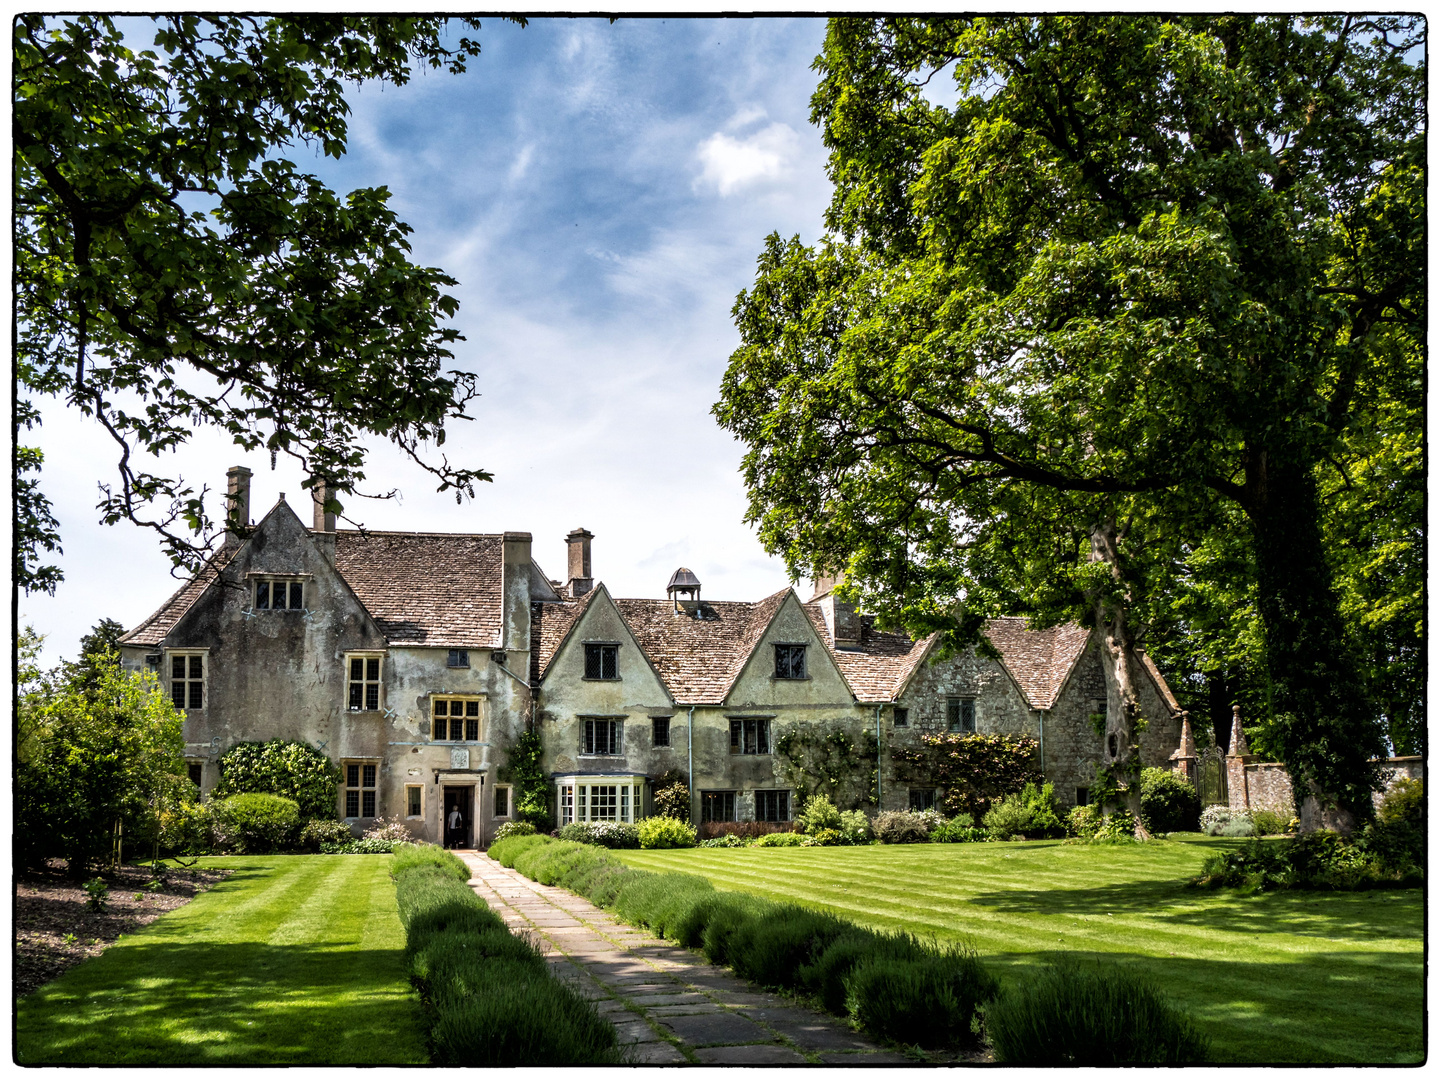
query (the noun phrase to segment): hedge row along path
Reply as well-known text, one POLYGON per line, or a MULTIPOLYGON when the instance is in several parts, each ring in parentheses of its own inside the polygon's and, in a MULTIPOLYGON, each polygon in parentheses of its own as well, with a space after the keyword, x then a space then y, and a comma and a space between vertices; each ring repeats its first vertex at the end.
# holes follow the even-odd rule
POLYGON ((471 886, 486 903, 503 916, 512 931, 532 932, 559 974, 596 1003, 601 1015, 616 1024, 619 1040, 634 1064, 784 1065, 789 1064, 869 1065, 917 1063, 906 1055, 882 1049, 829 1017, 789 1003, 776 995, 759 991, 726 970, 706 963, 696 954, 623 923, 586 900, 558 887, 540 885, 480 854, 457 852, 472 870, 471 886))

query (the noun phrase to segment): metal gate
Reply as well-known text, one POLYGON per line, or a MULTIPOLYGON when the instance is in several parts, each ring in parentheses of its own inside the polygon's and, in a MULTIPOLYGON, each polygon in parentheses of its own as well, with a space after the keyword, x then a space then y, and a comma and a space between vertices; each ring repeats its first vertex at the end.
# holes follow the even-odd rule
POLYGON ((1210 747, 1199 756, 1198 765, 1197 789, 1202 807, 1215 804, 1228 805, 1228 787, 1226 763, 1224 755, 1218 747, 1210 747))

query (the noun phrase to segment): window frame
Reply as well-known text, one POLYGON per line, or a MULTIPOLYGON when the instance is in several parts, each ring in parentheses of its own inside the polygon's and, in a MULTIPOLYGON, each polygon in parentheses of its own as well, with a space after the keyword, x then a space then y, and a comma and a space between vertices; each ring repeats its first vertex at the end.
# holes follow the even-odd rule
MULTIPOLYGON (((578 822, 595 821, 610 821, 633 824, 642 818, 646 777, 633 773, 610 774, 571 774, 555 778, 557 818, 561 826, 578 822), (613 798, 613 816, 596 817, 596 810, 612 809, 608 801, 613 798), (595 789, 602 789, 598 797, 602 802, 596 803, 597 793, 595 789)), ((514 814, 513 791, 510 813, 514 814)))
POLYGON ((793 802, 790 789, 756 789, 754 793, 755 801, 755 808, 754 817, 756 822, 789 822, 794 820, 793 811, 793 802), (774 816, 762 815, 761 802, 766 801, 773 801, 777 804, 776 813, 783 809, 784 813, 780 816, 774 816), (783 808, 777 806, 783 796, 783 808))
POLYGON ((496 784, 493 789, 495 800, 492 804, 492 818, 496 820, 508 820, 512 818, 514 813, 513 785, 507 784, 496 784), (505 813, 500 813, 495 806, 502 791, 505 795, 506 809, 505 813))
POLYGON ((892 711, 892 722, 894 727, 899 728, 909 728, 908 716, 909 712, 908 707, 895 706, 892 711))
POLYGON ((576 717, 579 721, 579 757, 619 757, 624 755, 624 729, 625 717, 589 715, 576 717), (594 737, 597 729, 592 725, 602 724, 610 725, 611 736, 607 744, 611 749, 605 750, 594 749, 599 743, 594 737))
POLYGON ((405 788, 405 820, 423 820, 425 816, 425 784, 410 784, 406 783, 405 788), (419 812, 415 814, 410 813, 410 795, 412 791, 419 791, 419 812))
POLYGON ((730 725, 729 753, 734 756, 763 756, 773 754, 773 733, 771 727, 772 716, 733 716, 728 718, 730 725), (756 749, 747 749, 753 745, 756 749))
POLYGON ((672 748, 673 744, 670 729, 670 724, 672 717, 668 716, 650 716, 652 727, 652 748, 672 748), (663 731, 663 741, 660 737, 663 731))
POLYGON ((343 803, 342 819, 348 821, 373 819, 379 816, 378 794, 380 760, 371 758, 352 758, 341 761, 342 775, 341 796, 343 803), (349 814, 351 793, 354 793, 358 814, 349 814), (368 806, 372 813, 366 815, 367 801, 369 795, 368 806))
POLYGON ((447 654, 446 665, 447 669, 466 669, 470 668, 469 649, 448 649, 447 654))
POLYGON ((777 680, 799 681, 808 679, 808 645, 803 643, 773 643, 775 662, 773 678, 777 680), (798 653, 799 661, 799 673, 795 674, 795 658, 798 653), (788 658, 784 663, 782 672, 782 649, 788 658))
POLYGON ((250 574, 251 584, 250 601, 251 611, 302 611, 308 609, 304 599, 310 575, 294 574, 250 574), (281 583, 286 586, 286 606, 278 607, 272 603, 274 586, 281 583), (264 605, 260 604, 259 589, 262 584, 266 587, 266 601, 264 605), (299 604, 289 603, 296 597, 296 586, 299 586, 299 604))
POLYGON ((430 695, 430 720, 431 742, 445 743, 457 745, 482 742, 485 730, 486 710, 484 704, 486 695, 434 693, 430 695), (447 725, 446 735, 442 736, 437 733, 437 723, 443 717, 436 711, 441 701, 447 702, 447 711, 443 718, 447 725), (450 709, 450 703, 465 703, 464 716, 456 716, 450 709), (463 719, 463 738, 454 738, 454 722, 463 719), (475 706, 475 716, 471 716, 471 705, 475 706), (471 725, 474 720, 473 736, 471 725))
POLYGON ((978 732, 978 712, 976 708, 976 698, 972 696, 951 696, 946 698, 946 732, 956 734, 974 734, 978 732), (966 725, 968 711, 968 728, 966 725))
POLYGON ((701 823, 718 822, 733 822, 737 820, 736 793, 735 789, 717 789, 699 791, 700 799, 701 823), (729 817, 714 817, 711 812, 713 805, 717 801, 728 808, 729 817))
POLYGON ((913 812, 922 812, 934 809, 938 799, 938 794, 935 788, 911 787, 908 791, 908 808, 913 812))
POLYGON ((170 692, 171 704, 175 704, 174 699, 175 687, 178 682, 186 687, 184 692, 186 704, 174 706, 186 713, 204 711, 208 706, 208 694, 210 678, 208 648, 165 650, 164 663, 166 671, 165 682, 170 692), (186 674, 178 679, 174 675, 173 670, 174 661, 178 658, 186 658, 186 674), (200 674, 197 679, 193 672, 192 658, 199 658, 201 662, 200 674), (189 702, 194 699, 193 684, 199 683, 199 705, 190 705, 189 702))
POLYGON ((385 652, 370 650, 348 652, 344 654, 344 669, 346 693, 345 698, 347 712, 374 712, 383 710, 385 681, 384 672, 385 652), (357 685, 361 687, 360 694, 361 706, 351 705, 352 696, 351 689, 357 685), (369 699, 366 691, 372 684, 376 689, 376 703, 373 707, 364 703, 369 699), (353 677, 353 666, 356 661, 362 662, 362 679, 357 682, 353 677), (372 660, 377 662, 377 676, 373 681, 369 677, 369 664, 372 660))
POLYGON ((620 642, 584 642, 584 664, 582 681, 620 681, 618 654, 620 642), (596 661, 595 668, 601 674, 591 675, 592 650, 596 661), (605 674, 607 663, 612 674, 605 674))
POLYGON ((203 790, 204 762, 199 760, 187 760, 186 764, 187 772, 187 777, 199 788, 203 790))

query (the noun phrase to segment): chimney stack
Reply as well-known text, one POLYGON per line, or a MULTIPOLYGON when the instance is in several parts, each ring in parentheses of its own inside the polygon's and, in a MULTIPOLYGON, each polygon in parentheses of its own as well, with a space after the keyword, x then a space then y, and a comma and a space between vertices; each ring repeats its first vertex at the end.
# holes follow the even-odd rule
POLYGON ((828 573, 815 576, 814 580, 815 592, 811 602, 818 601, 834 646, 838 649, 859 649, 862 643, 862 620, 852 605, 834 596, 834 589, 844 576, 828 573))
POLYGON ((250 486, 251 470, 243 466, 236 466, 227 470, 227 484, 225 545, 231 545, 239 542, 240 537, 235 527, 247 527, 250 523, 250 486))
POLYGON ((327 496, 327 486, 323 480, 317 479, 312 489, 312 497, 314 504, 313 529, 318 532, 334 532, 336 528, 336 517, 334 513, 325 510, 324 506, 327 496))
POLYGON ((574 599, 583 596, 591 590, 593 583, 591 553, 591 541, 594 535, 583 528, 578 528, 567 534, 568 558, 568 577, 567 594, 574 599))

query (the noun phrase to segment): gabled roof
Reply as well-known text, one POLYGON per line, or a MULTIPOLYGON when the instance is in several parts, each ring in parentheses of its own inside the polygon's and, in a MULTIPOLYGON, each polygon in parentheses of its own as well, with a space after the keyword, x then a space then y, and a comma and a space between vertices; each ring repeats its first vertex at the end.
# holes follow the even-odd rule
POLYGON ((886 702, 894 700, 912 672, 926 654, 935 635, 916 643, 906 634, 876 630, 874 616, 862 616, 859 648, 836 649, 831 636, 820 603, 813 601, 803 606, 816 630, 857 699, 863 702, 886 702))
POLYGON ((493 647, 500 643, 503 618, 502 596, 503 534, 440 534, 339 530, 336 534, 335 567, 383 631, 389 644, 469 648, 493 647))
POLYGON ((600 590, 598 586, 577 599, 563 598, 558 602, 532 602, 531 609, 530 680, 535 684, 542 678, 569 632, 600 590))
POLYGON ((1004 617, 988 620, 984 633, 1000 654, 1004 665, 1033 709, 1052 709, 1070 672, 1083 652, 1090 636, 1089 631, 1075 624, 1065 624, 1042 630, 1030 630, 1024 618, 1004 617))
POLYGON ((120 644, 135 646, 158 646, 170 631, 217 578, 239 550, 239 545, 233 543, 224 547, 207 561, 199 574, 188 580, 155 612, 138 626, 121 637, 120 644))
POLYGON ((700 602, 701 619, 687 613, 676 614, 671 600, 617 599, 615 605, 678 704, 722 704, 790 591, 788 586, 757 603, 735 602, 700 602))

